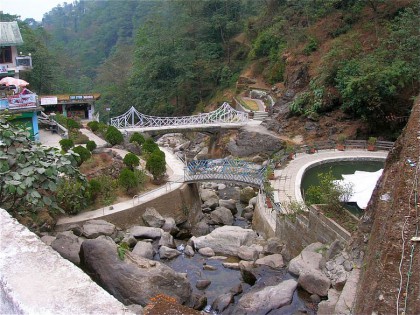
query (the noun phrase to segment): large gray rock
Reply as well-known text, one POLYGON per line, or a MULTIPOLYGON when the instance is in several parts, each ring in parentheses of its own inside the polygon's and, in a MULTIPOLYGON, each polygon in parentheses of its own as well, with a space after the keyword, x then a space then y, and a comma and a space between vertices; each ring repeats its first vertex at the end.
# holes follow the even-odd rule
POLYGON ((236 139, 232 140, 228 143, 226 148, 230 153, 231 155, 239 157, 246 157, 251 156, 257 154, 265 153, 268 155, 280 150, 283 146, 283 142, 276 136, 272 135, 268 132, 264 133, 253 132, 246 130, 242 129, 238 135, 236 139))
POLYGON ((282 241, 278 238, 276 237, 272 237, 274 238, 270 238, 267 240, 267 244, 265 249, 266 253, 273 254, 279 254, 282 252, 284 245, 282 241))
POLYGON ((353 305, 355 300, 357 289, 357 285, 359 280, 360 274, 360 269, 353 269, 348 279, 338 300, 335 309, 335 314, 344 314, 346 315, 351 314, 351 310, 353 309, 353 305))
POLYGON ((171 217, 167 217, 166 216, 165 221, 164 225, 160 228, 164 229, 162 230, 171 234, 171 235, 175 235, 179 232, 179 228, 176 225, 175 219, 171 217))
POLYGON ((212 198, 216 198, 219 199, 219 198, 214 190, 210 189, 201 189, 200 192, 200 196, 203 203, 204 203, 208 200, 212 198))
POLYGON ((209 224, 208 224, 206 219, 203 219, 203 220, 197 223, 192 231, 195 236, 200 236, 207 235, 209 232, 210 234, 210 229, 209 224))
POLYGON ((298 281, 299 285, 308 292, 312 294, 316 294, 320 296, 327 296, 331 283, 329 279, 325 274, 318 270, 313 269, 311 270, 305 270, 301 272, 298 281))
POLYGON ((55 236, 45 235, 41 237, 41 239, 46 245, 51 246, 52 242, 57 238, 55 236))
POLYGON ((270 267, 274 269, 279 269, 284 267, 285 266, 282 255, 280 254, 272 254, 274 255, 269 255, 264 257, 257 260, 255 261, 256 265, 265 265, 270 267))
POLYGON ((328 292, 328 299, 326 300, 321 301, 318 305, 318 309, 317 314, 320 315, 327 315, 336 314, 335 312, 335 308, 338 300, 340 296, 340 292, 334 289, 330 289, 328 292))
POLYGON ((232 225, 233 221, 233 217, 232 212, 228 209, 224 207, 217 207, 215 210, 210 213, 210 224, 223 225, 232 225))
POLYGON ((217 197, 213 197, 208 199, 203 203, 203 207, 206 208, 210 208, 212 210, 219 206, 219 198, 217 197))
POLYGON ((249 204, 250 199, 254 197, 256 194, 253 188, 248 186, 249 187, 244 187, 244 188, 240 190, 240 201, 247 204, 248 202, 249 204))
POLYGON ((161 246, 159 249, 159 255, 161 259, 172 259, 180 255, 182 253, 178 251, 178 250, 164 246, 161 246))
POLYGON ((190 284, 185 274, 178 273, 161 263, 143 258, 131 256, 131 253, 126 253, 123 261, 118 257, 116 245, 104 239, 85 240, 82 244, 80 255, 81 263, 84 270, 107 291, 124 304, 139 304, 143 306, 149 303, 150 299, 159 294, 164 294, 175 298, 180 303, 186 303, 191 295, 192 289, 190 284))
POLYGON ((79 265, 80 261, 79 254, 81 245, 84 240, 75 235, 70 231, 65 231, 67 232, 62 232, 58 234, 51 244, 51 247, 59 253, 63 257, 67 259, 77 265, 79 265))
POLYGON ((131 235, 137 239, 156 239, 161 237, 163 233, 163 230, 159 228, 150 227, 142 226, 133 226, 129 231, 130 235, 131 235))
POLYGON ((202 255, 207 257, 211 257, 215 255, 215 253, 212 248, 208 247, 203 247, 205 248, 200 248, 198 251, 198 253, 202 255))
POLYGON ((255 261, 257 260, 259 256, 259 252, 258 251, 255 247, 245 246, 241 246, 238 251, 238 257, 243 260, 251 261, 255 261))
POLYGON ((160 246, 165 246, 170 248, 174 248, 176 247, 174 239, 172 235, 167 232, 163 232, 158 244, 160 246))
POLYGON ((237 214, 238 210, 237 212, 236 200, 232 199, 224 200, 225 199, 220 199, 219 202, 220 207, 222 207, 226 208, 230 210, 232 214, 233 215, 237 214))
POLYGON ((218 312, 219 313, 223 312, 234 300, 234 295, 232 292, 228 292, 218 296, 214 301, 212 304, 212 309, 218 312))
POLYGON ((103 220, 91 220, 86 222, 83 226, 83 235, 87 238, 92 239, 97 237, 101 235, 110 236, 112 236, 116 231, 115 225, 103 220))
POLYGON ((165 218, 163 218, 155 208, 151 207, 148 208, 147 207, 144 213, 143 212, 142 218, 147 225, 151 227, 160 228, 165 224, 165 218))
POLYGON ((184 254, 191 257, 194 256, 195 253, 194 250, 191 245, 187 245, 186 247, 185 245, 184 254))
POLYGON ((232 313, 234 315, 264 315, 283 306, 290 304, 292 300, 293 294, 297 286, 296 280, 292 279, 281 282, 275 286, 268 286, 258 291, 255 291, 244 294, 239 300, 232 313))
POLYGON ((152 244, 149 242, 145 242, 139 241, 135 246, 132 251, 132 255, 138 256, 149 259, 153 259, 154 254, 154 250, 152 244))
POLYGON ((211 247, 216 253, 224 255, 228 255, 237 256, 240 246, 245 245, 249 245, 253 243, 257 238, 257 234, 253 230, 249 229, 244 229, 240 227, 236 226, 225 226, 214 229, 211 233, 207 235, 194 238, 193 241, 195 248, 198 249, 205 247, 211 247))
POLYGON ((289 264, 289 272, 297 276, 299 276, 303 271, 308 270, 319 270, 319 266, 320 262, 322 259, 322 255, 318 253, 310 251, 305 251, 305 250, 301 252, 301 254, 291 260, 289 264))

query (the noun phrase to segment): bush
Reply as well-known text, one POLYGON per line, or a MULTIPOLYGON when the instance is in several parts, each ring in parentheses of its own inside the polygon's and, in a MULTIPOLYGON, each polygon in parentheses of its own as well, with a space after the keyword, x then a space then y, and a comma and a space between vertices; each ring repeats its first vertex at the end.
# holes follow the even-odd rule
POLYGON ((146 139, 142 147, 144 152, 147 153, 152 153, 156 151, 160 151, 159 147, 154 141, 152 138, 147 138, 149 139, 146 139))
POLYGON ((95 149, 96 149, 97 146, 95 142, 93 141, 87 141, 86 146, 87 149, 91 152, 95 149))
POLYGON ((88 184, 88 188, 89 194, 92 200, 94 200, 98 198, 98 197, 101 193, 101 189, 102 189, 100 181, 94 178, 90 180, 88 184))
POLYGON ((122 134, 117 128, 113 126, 109 126, 106 132, 105 137, 106 141, 108 141, 112 146, 122 143, 124 139, 122 134))
POLYGON ((126 166, 130 169, 132 170, 139 165, 140 160, 139 159, 135 154, 131 153, 127 153, 124 158, 123 161, 126 166))
POLYGON ((136 132, 130 137, 130 141, 131 143, 134 142, 138 143, 141 147, 145 141, 145 138, 140 133, 136 132))
POLYGON ((57 191, 57 200, 59 205, 66 213, 71 214, 77 214, 87 206, 88 195, 82 182, 72 179, 65 179, 59 184, 57 191))
POLYGON ((89 150, 81 146, 78 146, 73 149, 73 151, 78 154, 79 154, 79 157, 76 158, 77 161, 79 166, 85 161, 89 159, 91 156, 91 154, 89 150))
POLYGON ((74 144, 73 140, 69 139, 63 139, 59 141, 59 143, 63 151, 66 152, 71 148, 75 145, 74 144))
POLYGON ((71 130, 72 129, 80 129, 81 126, 80 125, 77 121, 73 120, 74 119, 67 118, 67 125, 66 123, 67 128, 71 130))
POLYGON ((96 132, 99 128, 99 122, 95 121, 91 121, 87 123, 88 128, 93 132, 96 132))
POLYGON ((118 186, 116 180, 115 180, 110 176, 106 175, 102 175, 94 179, 97 180, 100 184, 100 193, 98 197, 103 204, 108 205, 112 204, 116 198, 115 190, 118 186))
POLYGON ((139 184, 137 178, 133 171, 127 168, 124 168, 121 172, 119 178, 119 185, 125 189, 127 193, 134 193, 138 190, 139 184))
POLYGON ((84 144, 88 142, 89 140, 89 138, 87 136, 83 134, 78 130, 77 130, 74 129, 69 132, 69 137, 72 141, 73 139, 74 144, 84 144))
POLYGON ((98 133, 102 135, 104 138, 105 136, 105 135, 108 129, 108 125, 104 123, 100 122, 99 121, 98 128, 98 133))
POLYGON ((159 150, 152 153, 151 153, 146 162, 146 169, 150 171, 156 181, 160 177, 166 173, 166 164, 164 152, 163 152, 159 150))

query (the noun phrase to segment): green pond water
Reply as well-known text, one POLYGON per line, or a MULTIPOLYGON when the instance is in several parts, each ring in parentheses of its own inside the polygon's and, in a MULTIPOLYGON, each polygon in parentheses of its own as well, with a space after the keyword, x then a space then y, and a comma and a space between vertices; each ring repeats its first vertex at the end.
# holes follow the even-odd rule
MULTIPOLYGON (((305 192, 310 186, 314 185, 316 186, 320 184, 318 174, 323 173, 329 172, 331 169, 334 179, 343 179, 341 175, 344 174, 354 174, 355 171, 360 171, 375 172, 384 167, 384 161, 339 161, 337 162, 331 162, 314 166, 306 171, 302 179, 301 186, 301 192, 303 197, 305 198, 305 192)), ((363 210, 362 210, 354 204, 347 204, 346 207, 348 210, 357 216, 361 215, 363 210)))

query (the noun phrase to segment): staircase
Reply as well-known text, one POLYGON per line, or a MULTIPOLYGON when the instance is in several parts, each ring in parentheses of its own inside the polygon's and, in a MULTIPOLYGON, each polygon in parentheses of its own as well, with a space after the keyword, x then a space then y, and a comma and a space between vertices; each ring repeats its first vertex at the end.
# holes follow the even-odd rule
POLYGON ((254 120, 263 121, 268 118, 268 113, 263 111, 255 111, 254 114, 253 120, 254 118, 254 120))

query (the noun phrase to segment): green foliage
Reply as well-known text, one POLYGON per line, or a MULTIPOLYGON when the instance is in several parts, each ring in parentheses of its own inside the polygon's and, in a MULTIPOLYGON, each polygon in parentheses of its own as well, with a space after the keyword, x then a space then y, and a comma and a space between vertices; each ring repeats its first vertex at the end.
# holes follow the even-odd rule
POLYGON ((92 140, 88 141, 87 140, 86 147, 90 152, 91 152, 97 148, 96 142, 94 141, 90 141, 92 140))
POLYGON ((98 179, 92 178, 94 179, 89 180, 88 185, 89 196, 90 196, 92 200, 95 200, 101 193, 101 188, 102 190, 101 183, 98 179))
POLYGON ((160 151, 159 147, 154 141, 152 138, 147 138, 149 139, 146 139, 142 147, 143 151, 146 153, 152 153, 156 151, 160 151))
POLYGON ((116 197, 115 190, 118 186, 117 181, 110 176, 106 175, 103 175, 90 180, 90 189, 92 199, 99 199, 100 204, 110 205, 115 201, 116 197))
MULTIPOLYGON (((28 139, 29 133, 10 123, 11 116, 6 112, 0 113, 0 172, 1 176, 0 187, 0 205, 11 213, 24 216, 37 213, 39 211, 46 208, 51 212, 62 211, 58 204, 56 199, 57 183, 74 180, 80 182, 83 188, 87 185, 85 178, 75 166, 75 155, 71 153, 60 154, 56 149, 43 147, 28 139)), ((80 192, 84 191, 81 187, 80 192)))
POLYGON ((308 42, 303 51, 303 52, 305 55, 309 55, 313 52, 316 51, 319 45, 319 44, 316 38, 312 37, 310 37, 308 42))
POLYGON ((126 154, 123 160, 124 164, 131 170, 132 170, 136 167, 139 166, 140 160, 136 155, 130 152, 126 154))
POLYGON ((58 203, 63 210, 68 214, 77 214, 82 210, 86 208, 88 199, 88 189, 86 189, 86 183, 79 181, 75 179, 69 180, 62 180, 58 186, 57 191, 57 199, 58 203))
POLYGON ((66 152, 74 146, 73 140, 69 139, 63 139, 59 141, 59 143, 63 151, 66 152))
POLYGON ((127 168, 124 168, 121 172, 119 176, 119 185, 124 188, 127 193, 135 193, 137 189, 137 182, 136 177, 133 171, 127 168))
POLYGON ((71 130, 72 129, 80 129, 81 126, 80 123, 79 123, 73 119, 69 118, 67 118, 66 127, 71 130))
POLYGON ((89 121, 87 124, 88 128, 93 132, 94 132, 98 131, 99 127, 99 122, 95 121, 89 121))
POLYGON ((159 150, 151 153, 148 158, 146 162, 146 169, 152 174, 154 179, 157 180, 163 175, 166 173, 166 164, 164 152, 163 152, 159 150))
POLYGON ((266 30, 259 33, 253 44, 250 54, 251 58, 256 58, 267 57, 274 53, 274 55, 277 51, 281 42, 281 41, 274 29, 271 28, 266 30))
POLYGON ((128 243, 122 242, 124 243, 119 244, 117 248, 117 250, 118 256, 120 260, 124 260, 126 252, 130 251, 129 250, 129 246, 128 243))
POLYGON ((145 141, 145 140, 144 136, 137 132, 134 132, 130 138, 130 143, 135 142, 139 145, 142 146, 145 141))
POLYGON ((78 154, 78 158, 77 156, 76 159, 78 163, 78 165, 80 165, 84 162, 88 160, 91 156, 91 152, 87 149, 86 148, 81 146, 78 146, 73 148, 74 153, 76 153, 78 154))
POLYGON ((316 204, 325 204, 328 208, 333 210, 337 210, 341 209, 342 202, 345 202, 351 196, 353 191, 353 187, 348 185, 338 185, 334 184, 334 177, 331 170, 330 172, 324 173, 317 174, 320 182, 320 186, 310 186, 306 193, 306 199, 305 201, 307 205, 316 204))
POLYGON ((69 139, 71 139, 74 143, 75 144, 86 144, 89 140, 89 139, 86 135, 82 134, 79 130, 75 129, 70 129, 69 134, 69 139))
POLYGON ((105 137, 106 141, 113 145, 121 144, 122 143, 124 139, 122 134, 117 128, 113 126, 109 126, 106 132, 105 137))

